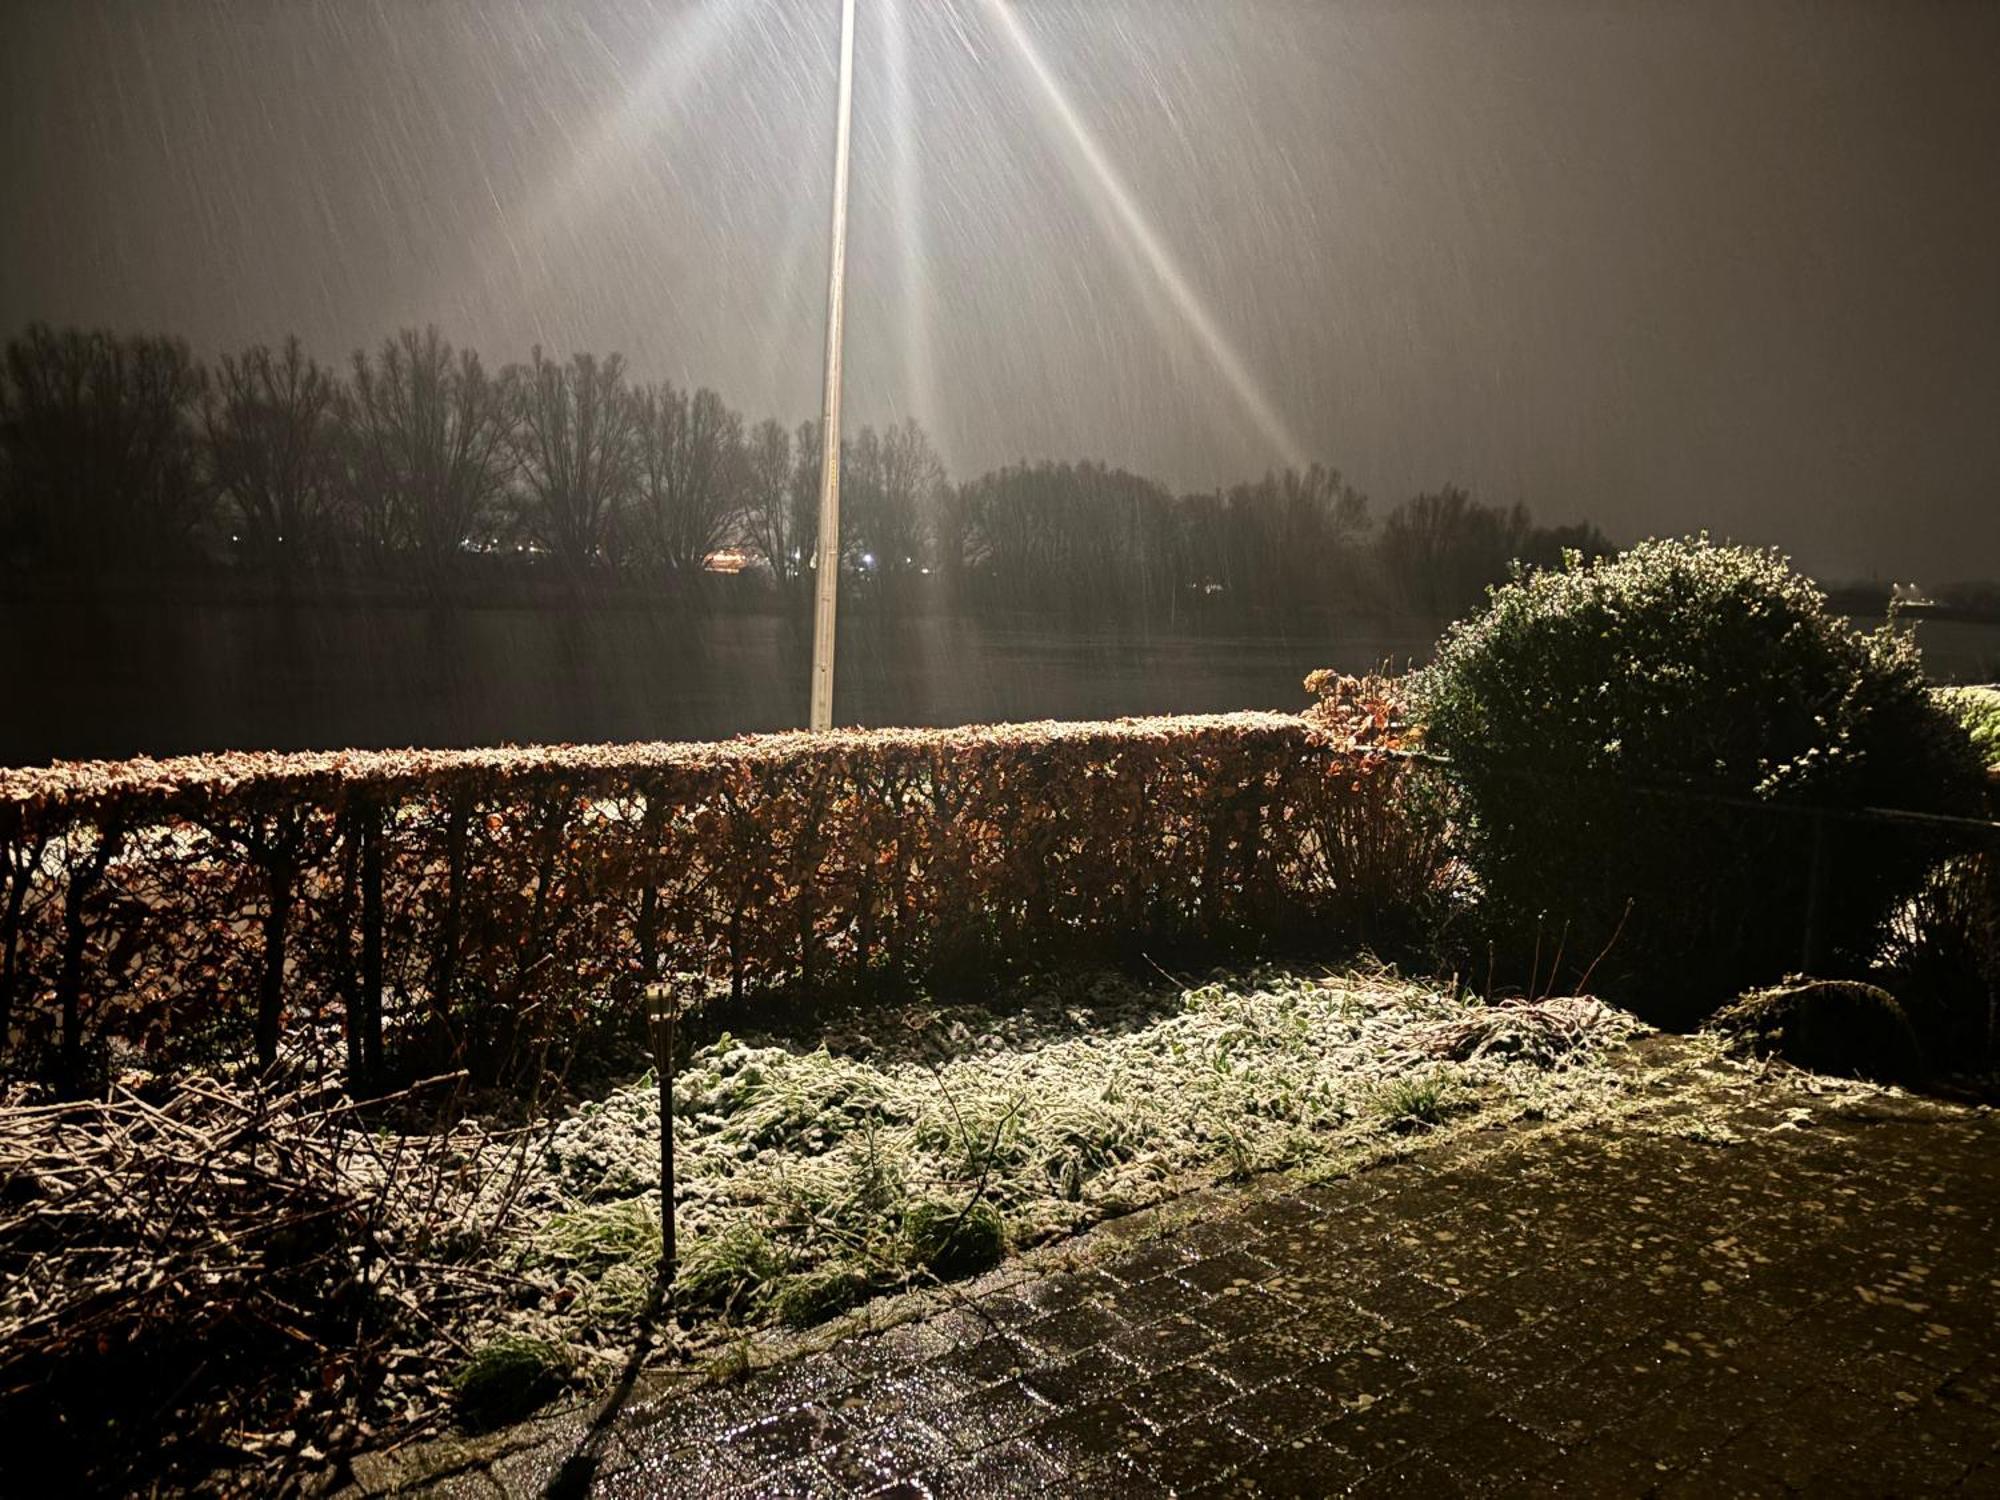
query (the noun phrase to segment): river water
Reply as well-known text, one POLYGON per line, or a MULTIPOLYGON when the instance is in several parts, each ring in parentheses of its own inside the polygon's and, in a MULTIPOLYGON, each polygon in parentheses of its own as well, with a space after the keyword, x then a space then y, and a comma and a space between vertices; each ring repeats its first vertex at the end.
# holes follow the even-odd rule
MULTIPOLYGON (((803 724, 811 636, 806 622, 745 613, 692 618, 637 610, 558 611, 524 608, 429 610, 415 607, 107 602, 88 605, 0 602, 0 764, 212 750, 419 746, 712 738, 803 724)), ((931 725, 1304 706, 1301 678, 1313 668, 1403 667, 1428 657, 1441 622, 1407 617, 1331 619, 1288 634, 1216 628, 1068 628, 1049 622, 873 617, 856 612, 842 624, 836 693, 837 721, 865 725, 931 725)), ((1942 680, 1984 680, 2000 672, 2000 626, 1927 622, 1920 628, 1930 670, 1942 680)))

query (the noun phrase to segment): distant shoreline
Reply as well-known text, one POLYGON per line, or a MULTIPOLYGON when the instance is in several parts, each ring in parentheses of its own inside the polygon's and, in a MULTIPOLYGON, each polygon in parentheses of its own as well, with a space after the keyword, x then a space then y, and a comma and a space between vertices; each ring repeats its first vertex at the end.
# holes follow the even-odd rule
MULTIPOLYGON (((432 588, 414 581, 367 576, 301 578, 288 585, 267 574, 220 571, 96 576, 0 572, 0 601, 18 606, 46 605, 65 610, 100 608, 253 609, 342 612, 526 612, 563 616, 634 614, 670 618, 753 618, 810 623, 811 599, 803 593, 789 594, 757 576, 705 574, 680 588, 597 579, 577 588, 552 579, 509 574, 452 578, 432 588)), ((1195 593, 1143 611, 1055 610, 955 593, 941 580, 910 581, 890 593, 859 579, 843 579, 840 613, 887 619, 951 618, 997 625, 1073 622, 1085 630, 1204 628, 1213 625, 1281 635, 1358 619, 1429 618, 1427 614, 1359 591, 1285 610, 1254 601, 1195 593)))
MULTIPOLYGON (((94 576, 0 571, 0 592, 9 603, 86 607, 99 605, 202 608, 262 607, 299 610, 530 611, 563 614, 623 613, 810 619, 810 599, 789 596, 760 577, 706 574, 679 588, 599 579, 581 586, 517 573, 451 578, 436 586, 377 576, 314 576, 286 583, 267 574, 217 570, 94 576)), ((1394 607, 1380 598, 1349 595, 1278 613, 1249 601, 1196 597, 1137 616, 1085 614, 1075 617, 1093 629, 1115 628, 1122 620, 1147 628, 1224 624, 1254 633, 1295 634, 1301 627, 1362 619, 1419 617, 1421 610, 1394 607)), ((940 583, 926 581, 890 596, 853 582, 843 589, 842 609, 868 615, 959 618, 1002 625, 1017 621, 1047 624, 1048 612, 954 595, 940 583)), ((1895 608, 1896 619, 2000 626, 2000 597, 1992 602, 1924 602, 1895 608)), ((1891 618, 1890 598, 1872 589, 1829 588, 1828 607, 1849 619, 1878 622, 1891 618)))

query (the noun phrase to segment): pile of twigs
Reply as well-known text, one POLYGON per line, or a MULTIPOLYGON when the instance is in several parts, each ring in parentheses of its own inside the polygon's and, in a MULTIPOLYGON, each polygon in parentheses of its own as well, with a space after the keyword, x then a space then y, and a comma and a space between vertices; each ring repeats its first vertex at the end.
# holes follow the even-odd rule
MULTIPOLYGON (((279 1471, 297 1473, 435 1403, 425 1386, 455 1347, 469 1307, 507 1292, 493 1268, 472 1263, 479 1241, 507 1217, 513 1199, 506 1162, 528 1155, 469 1128, 435 1134, 377 1133, 335 1084, 290 1085, 267 1078, 250 1086, 192 1078, 156 1102, 122 1088, 97 1101, 0 1108, 0 1482, 14 1463, 66 1469, 82 1484, 121 1488, 259 1466, 261 1488, 279 1471)), ((401 1101, 452 1084, 447 1078, 411 1090, 401 1101)))
POLYGON ((1462 1018, 1436 1024, 1425 1031, 1419 1039, 1420 1048, 1434 1056, 1464 1062, 1489 1055, 1530 1061, 1546 1067, 1561 1067, 1589 1043, 1603 1040, 1607 1027, 1623 1032, 1634 1029, 1629 1017, 1585 996, 1555 996, 1536 999, 1510 997, 1471 1011, 1462 1018))

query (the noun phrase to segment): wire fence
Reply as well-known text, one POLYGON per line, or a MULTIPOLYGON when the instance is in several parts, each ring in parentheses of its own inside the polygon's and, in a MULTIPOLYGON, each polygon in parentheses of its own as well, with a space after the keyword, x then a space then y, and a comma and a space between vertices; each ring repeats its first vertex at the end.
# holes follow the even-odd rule
MULTIPOLYGON (((1541 767, 1485 765, 1480 772, 1515 779, 1543 795, 1646 802, 1765 821, 1783 831, 1778 841, 1795 849, 1792 871, 1765 870, 1769 881, 1793 880, 1804 888, 1797 924, 1797 972, 1818 975, 1846 935, 1829 929, 1842 872, 1841 832, 1863 830, 1903 836, 1918 862, 1929 865, 1927 880, 1891 915, 1885 946, 1908 953, 1950 948, 1966 982, 1979 990, 1961 997, 1962 1003, 1983 1007, 1983 1060, 2000 1057, 2000 821, 1993 817, 1861 804, 1837 804, 1754 795, 1686 784, 1541 767)), ((1448 779, 1463 769, 1449 756, 1422 748, 1363 746, 1357 753, 1432 768, 1448 779)), ((2000 807, 2000 767, 1989 772, 1988 807, 2000 807)))

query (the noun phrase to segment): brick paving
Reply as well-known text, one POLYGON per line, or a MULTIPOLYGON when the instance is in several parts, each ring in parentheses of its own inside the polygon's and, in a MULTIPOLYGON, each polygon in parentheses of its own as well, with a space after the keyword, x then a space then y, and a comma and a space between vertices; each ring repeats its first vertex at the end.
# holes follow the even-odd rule
POLYGON ((1643 1119, 1600 1130, 1512 1136, 1496 1149, 1423 1155, 1325 1186, 1247 1193, 1172 1233, 1148 1218, 1095 1231, 1087 1268, 1018 1277, 934 1318, 845 1342, 733 1384, 644 1396, 598 1422, 557 1423, 538 1440, 432 1480, 435 1493, 490 1496, 1458 1495, 1462 1494, 2000 1496, 2000 1114, 1893 1100, 1828 1107, 1769 1087, 1684 1135, 1643 1119))

